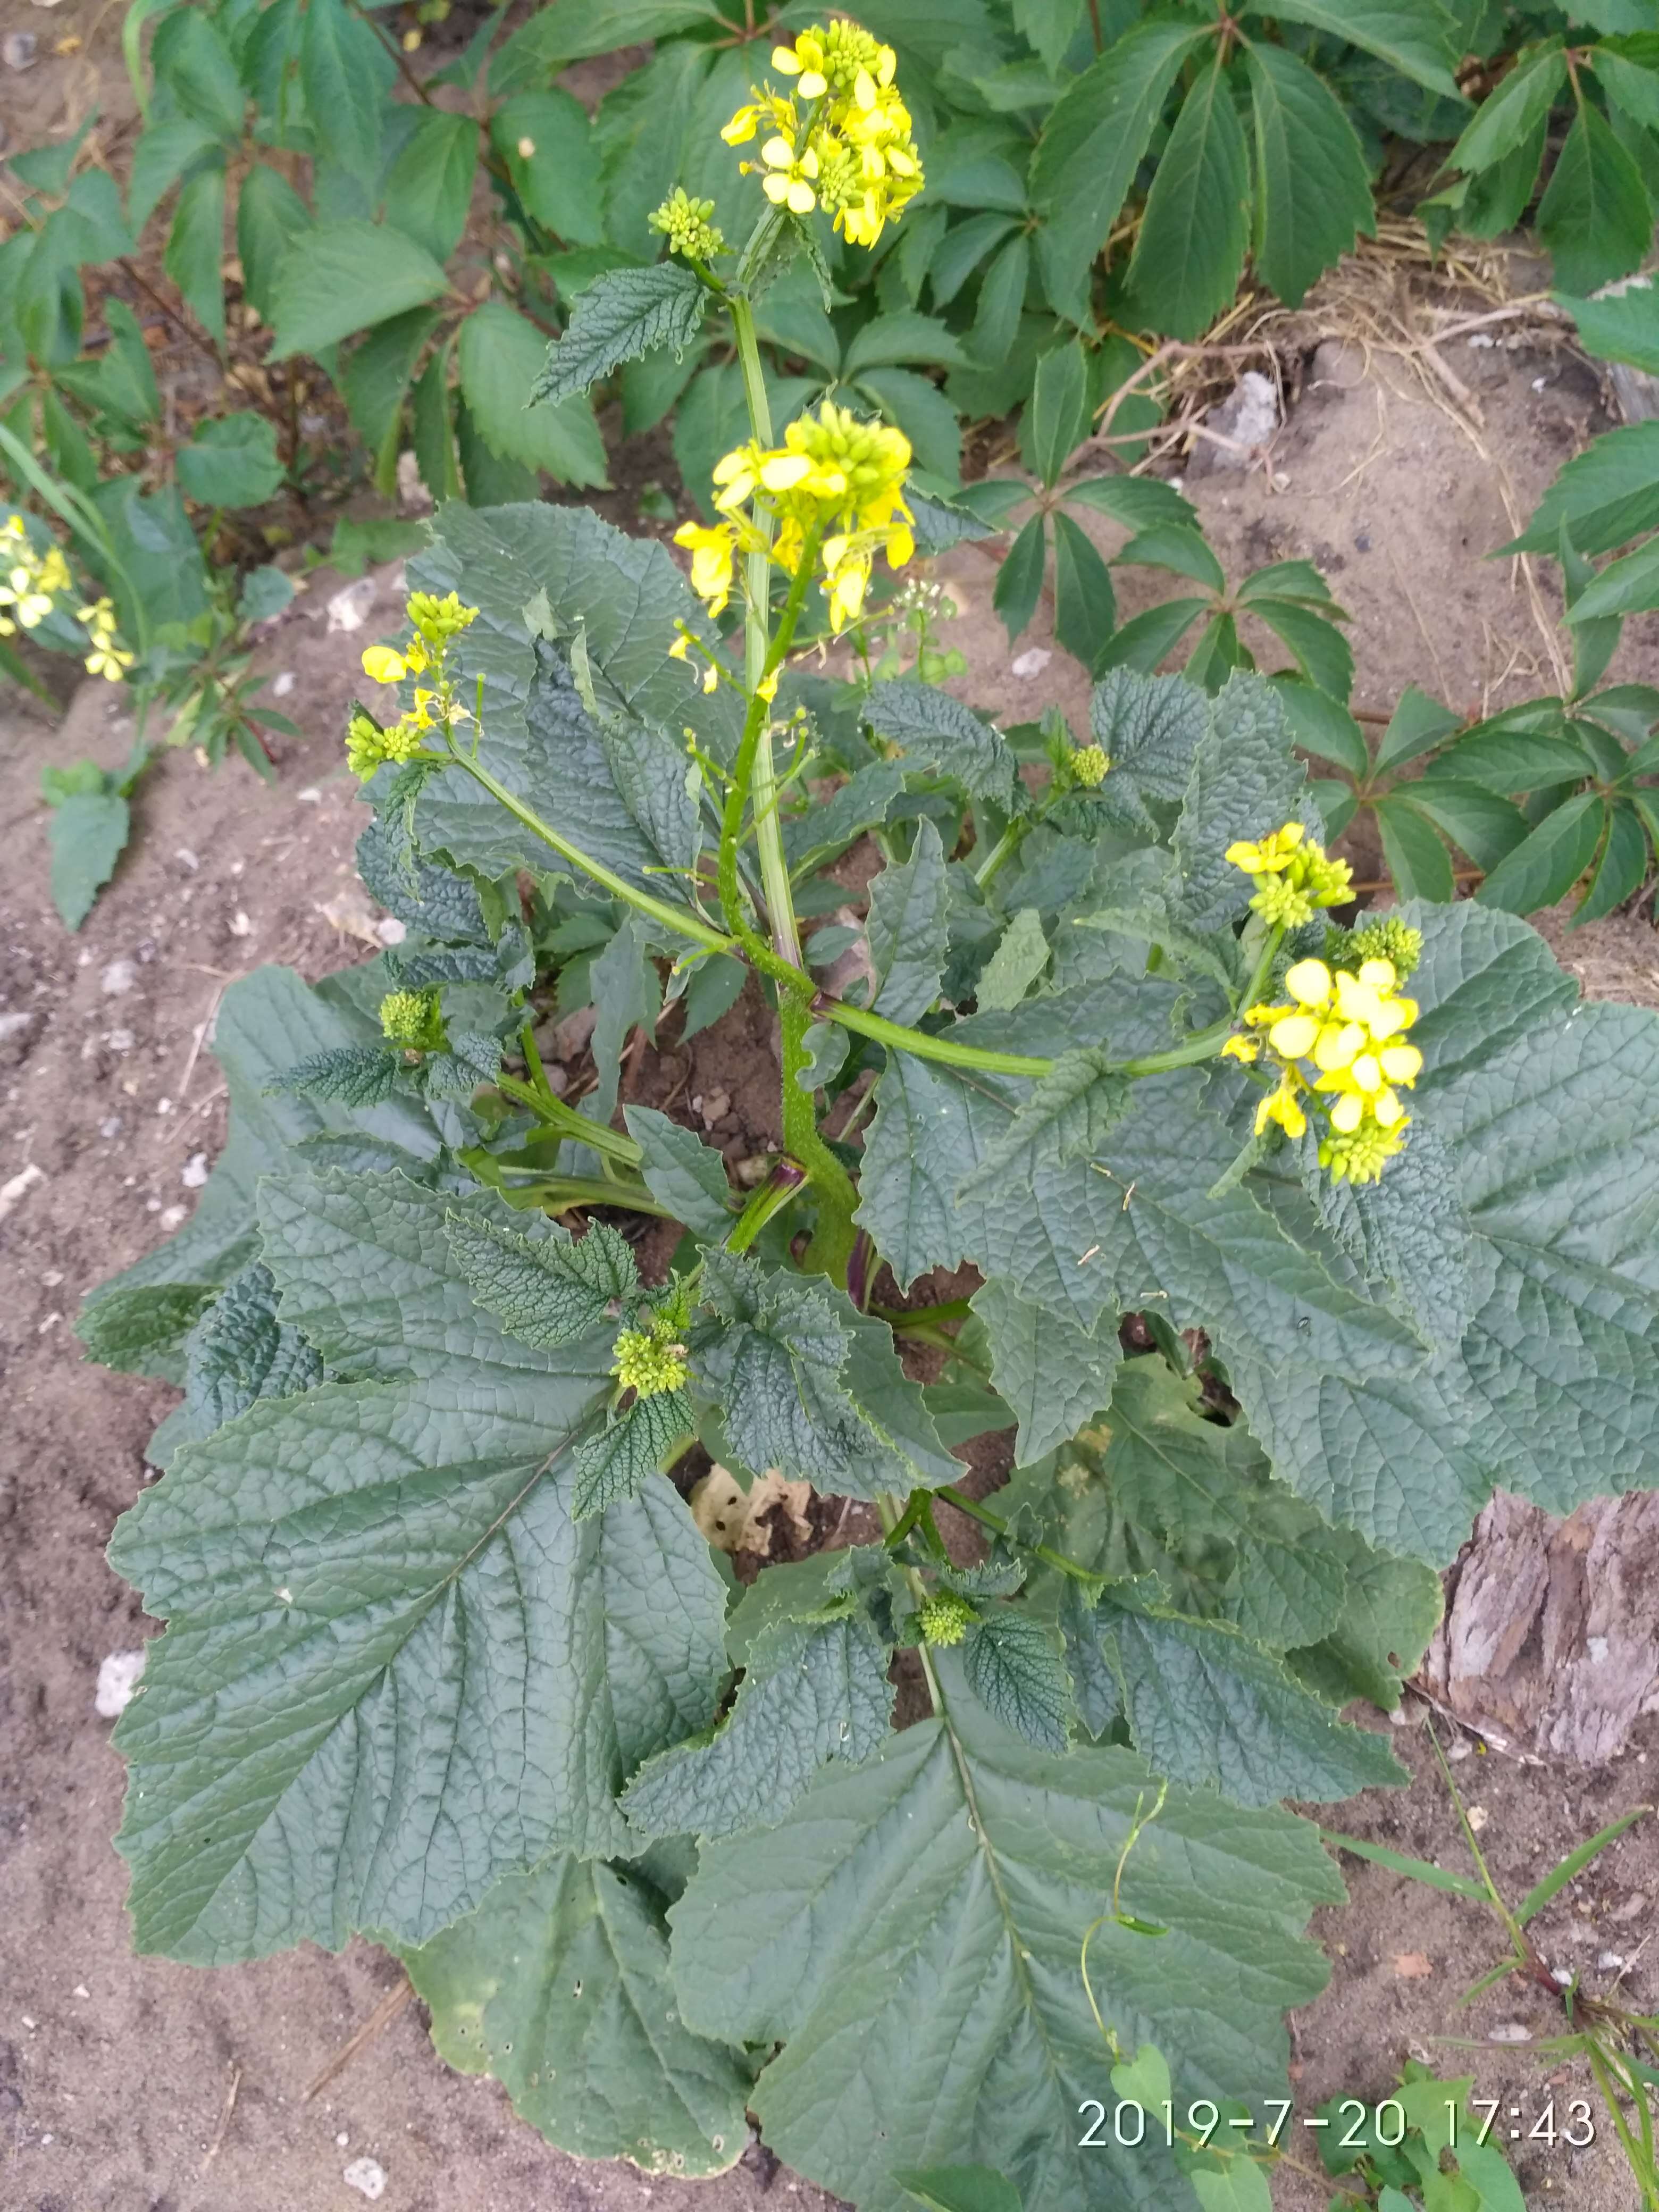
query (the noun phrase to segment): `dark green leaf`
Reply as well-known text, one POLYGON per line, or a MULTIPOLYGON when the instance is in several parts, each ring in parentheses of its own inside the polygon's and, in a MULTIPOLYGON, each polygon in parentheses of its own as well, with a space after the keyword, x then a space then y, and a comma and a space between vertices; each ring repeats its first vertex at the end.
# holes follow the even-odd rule
POLYGON ((1354 665, 1352 651, 1342 632, 1322 614, 1299 602, 1262 596, 1250 601, 1250 612, 1266 624, 1291 652, 1302 675, 1340 705, 1346 702, 1352 688, 1354 665))
POLYGON ((994 605, 1004 624, 1011 647, 1016 642, 1034 616, 1041 593, 1047 556, 1047 539, 1042 515, 1035 514, 1022 528, 999 568, 994 591, 994 605))
POLYGON ((170 1280, 130 1287, 117 1283, 102 1285, 77 1322, 76 1333, 90 1359, 117 1370, 150 1375, 173 1371, 173 1356, 217 1294, 217 1285, 170 1280))
POLYGON ((404 1065, 398 1055, 384 1045, 353 1045, 336 1048, 303 1058, 283 1072, 271 1089, 298 1097, 334 1102, 353 1108, 378 1104, 389 1098, 398 1087, 404 1065))
POLYGON ((1528 835, 1528 821, 1513 802, 1476 784, 1438 777, 1420 779, 1403 787, 1401 799, 1429 819, 1482 870, 1492 870, 1528 835))
POLYGON ((1566 61, 1559 39, 1551 39, 1515 66, 1485 100, 1448 157, 1448 166, 1465 171, 1484 171, 1527 143, 1547 118, 1566 78, 1566 61))
MULTIPOLYGON (((1033 1158, 1051 1159, 1063 1164, 1097 1154, 1127 1109, 1130 1093, 1129 1079, 1113 1072, 1109 1054, 1099 1047, 1085 1047, 1061 1055, 1050 1073, 1034 1082, 1028 1098, 960 1186, 963 1194, 1001 1176, 1017 1164, 1028 1170, 1033 1158)), ((996 1005, 995 993, 988 1000, 981 990, 981 1004, 996 1005)))
POLYGON ((1553 904, 1568 893, 1594 859, 1602 830, 1604 802, 1598 793, 1586 792, 1569 799, 1546 816, 1543 821, 1488 874, 1474 896, 1483 904, 1521 915, 1553 904))
POLYGON ((602 1512, 621 1500, 635 1498, 661 1469, 676 1444, 690 1437, 696 1424, 690 1398, 684 1390, 672 1390, 635 1401, 623 1412, 608 1411, 604 1425, 577 1442, 570 1508, 573 1519, 580 1522, 602 1512))
POLYGON ((558 87, 520 93, 505 102, 490 119, 491 139, 529 213, 560 239, 577 246, 598 246, 605 236, 601 198, 599 152, 586 112, 571 94, 558 87))
POLYGON ((1576 631, 1586 625, 1659 608, 1659 541, 1650 540, 1636 551, 1610 563, 1582 593, 1568 611, 1568 620, 1576 631))
POLYGON ((580 394, 622 365, 666 343, 681 353, 701 331, 707 301, 704 286, 693 272, 674 263, 662 263, 647 269, 613 270, 600 276, 580 294, 565 335, 554 344, 534 381, 532 397, 537 403, 557 404, 580 394))
POLYGON ((1170 653, 1198 619, 1210 611, 1212 601, 1197 598, 1178 597, 1148 609, 1119 626, 1097 663, 1097 673, 1120 667, 1150 676, 1170 653))
POLYGON ((1183 61, 1205 34, 1201 27, 1154 21, 1133 27, 1066 90, 1047 119, 1031 172, 1031 201, 1048 220, 1055 267, 1079 283, 1117 219, 1183 61))
POLYGON ((1069 1679, 1049 1634, 1032 1613, 996 1602, 969 1631, 961 1654, 964 1676, 974 1694, 1002 1726, 1042 1751, 1062 1755, 1067 1747, 1073 1707, 1069 1679))
POLYGON ((1587 895, 1573 916, 1574 925, 1599 919, 1636 893, 1644 882, 1650 864, 1650 843, 1641 817, 1629 799, 1611 799, 1607 804, 1607 825, 1605 841, 1587 895))
POLYGON ((975 991, 980 1010, 1007 1010, 1021 1003, 1030 986, 1049 966, 1050 948, 1039 911, 1027 906, 1016 910, 980 975, 975 991))
POLYGON ((401 425, 404 404, 418 359, 440 317, 433 308, 414 308, 372 330, 354 351, 343 374, 343 387, 352 424, 371 453, 378 453, 401 425))
POLYGON ((1289 726, 1278 694, 1261 678, 1239 674, 1232 678, 1213 702, 1205 735, 1196 748, 1191 777, 1173 841, 1188 923, 1201 930, 1213 929, 1244 911, 1253 893, 1251 879, 1225 860, 1226 848, 1237 840, 1260 838, 1295 817, 1303 801, 1306 770, 1291 755, 1289 726))
POLYGON ((935 384, 907 370, 890 368, 862 371, 858 386, 910 441, 918 464, 948 483, 955 484, 961 467, 961 428, 956 411, 935 384))
POLYGON ((244 294, 265 323, 274 322, 277 273, 294 241, 311 228, 311 214, 287 178, 275 168, 262 163, 252 167, 239 189, 236 222, 238 256, 242 266, 244 294))
POLYGON ((1536 216, 1539 236, 1552 254, 1556 283, 1562 291, 1585 296, 1638 266, 1651 241, 1654 212, 1638 168, 1597 108, 1582 101, 1536 216))
POLYGON ((460 2074, 492 2074, 507 2090, 517 2114, 553 2144, 583 2159, 632 2160, 638 2168, 697 2179, 729 2169, 749 2137, 744 2109, 752 2070, 740 2049, 699 2037, 680 2025, 668 1967, 668 1941, 660 1902, 640 1871, 556 1855, 527 1875, 508 1877, 489 1891, 477 1911, 418 1948, 399 1950, 416 1990, 430 2012, 432 2039, 440 2056, 460 2074))
POLYGON ((942 845, 935 823, 925 818, 918 825, 911 854, 906 861, 891 863, 870 884, 866 933, 877 982, 872 1009, 890 1020, 911 1025, 937 1001, 948 951, 950 896, 942 845))
POLYGON ((913 769, 945 775, 962 784, 970 796, 989 799, 1006 811, 1013 806, 1018 783, 1018 761, 1000 732, 947 692, 910 678, 878 682, 870 691, 865 711, 871 727, 879 738, 901 747, 913 769))
POLYGON ((745 1676, 732 1712, 713 1732, 658 1755, 641 1768, 622 1796, 622 1808, 631 1824, 647 1837, 680 1833, 714 1838, 777 1825, 823 1766, 835 1759, 856 1766, 879 1749, 888 1732, 895 1691, 888 1678, 889 1653, 862 1615, 844 1607, 819 1622, 783 1622, 762 1634, 744 1657, 745 1676))
POLYGON ((991 1351, 993 1384, 1018 1420, 1014 1464, 1025 1466, 1066 1441, 1109 1406, 1121 1351, 1115 1317, 1103 1318, 1092 1335, 1052 1312, 1019 1297, 1005 1280, 994 1277, 974 1296, 974 1310, 984 1324, 991 1351))
POLYGON ((1449 857, 1437 831, 1403 796, 1389 796, 1376 802, 1374 811, 1382 841, 1384 860, 1400 899, 1419 897, 1448 902, 1454 896, 1455 882, 1449 857))
POLYGON ((999 250, 981 282, 977 310, 969 343, 971 355, 981 363, 994 368, 1005 362, 1013 347, 1030 276, 1030 252, 1029 240, 1020 232, 999 250))
POLYGON ((1362 730, 1347 708, 1328 692, 1310 683, 1286 674, 1269 678, 1285 707, 1292 742, 1303 750, 1343 769, 1351 776, 1361 780, 1370 772, 1370 756, 1362 730))
POLYGON ((840 367, 843 377, 856 380, 866 369, 920 362, 945 368, 963 365, 968 360, 958 340, 943 321, 933 317, 900 310, 880 314, 864 325, 852 338, 840 367))
POLYGON ((170 14, 155 29, 149 58, 155 79, 169 88, 186 115, 223 142, 234 143, 241 137, 246 99, 232 54, 220 27, 211 15, 198 9, 179 9, 170 14))
POLYGON ((280 264, 272 286, 271 316, 276 338, 271 358, 321 352, 340 339, 438 297, 448 289, 443 268, 422 247, 397 228, 355 219, 321 224, 297 239, 280 264))
POLYGON ((186 495, 202 505, 217 508, 258 506, 273 496, 283 481, 284 472, 277 456, 275 428, 268 419, 248 410, 201 422, 191 442, 179 450, 176 459, 177 481, 186 495))
POLYGON ((1306 64, 1283 47, 1253 40, 1247 49, 1255 126, 1257 184, 1255 256, 1260 275, 1287 305, 1298 306, 1311 284, 1363 235, 1374 233, 1375 218, 1367 162, 1353 126, 1327 86, 1306 64))
POLYGON ((699 1238, 710 1243, 723 1240, 733 1224, 730 1190, 721 1155, 696 1136, 655 1109, 631 1104, 623 1109, 629 1133, 642 1151, 641 1171, 653 1196, 699 1238))
POLYGON ((387 175, 384 193, 387 218, 440 263, 447 260, 459 241, 470 209, 479 145, 478 127, 471 118, 434 108, 423 112, 387 175))
POLYGON ((1057 483, 1067 460, 1085 436, 1088 427, 1088 370, 1080 341, 1073 341, 1043 356, 1038 363, 1030 405, 1031 452, 1039 475, 1048 488, 1057 483))
POLYGON ((1396 768, 1442 744, 1460 729, 1462 719, 1412 684, 1401 694, 1393 715, 1377 747, 1376 768, 1396 768))
POLYGON ((1659 422, 1639 422, 1613 430, 1594 440, 1587 450, 1561 469, 1523 532, 1499 552, 1534 551, 1555 556, 1561 522, 1567 521, 1576 549, 1591 556, 1613 550, 1659 525, 1659 422))
MULTIPOLYGON (((1022 2212, 1018 2192, 1006 2178, 986 2166, 939 2166, 898 2171, 892 2178, 930 2212, 1022 2212)), ((1052 0, 1024 0, 1028 9, 1052 3, 1052 0)), ((1073 9, 1073 17, 1081 9, 1073 9)))
POLYGON ((379 172, 381 141, 381 50, 367 22, 349 11, 343 0, 309 0, 301 43, 300 68, 309 121, 332 157, 367 187, 372 185, 379 172))
POLYGON ((1086 667, 1093 668, 1112 638, 1116 619, 1116 599, 1109 569, 1097 550, 1076 522, 1063 511, 1056 510, 1051 517, 1054 537, 1055 635, 1059 642, 1086 667))
POLYGON ((293 1395, 319 1384, 325 1377, 321 1357, 297 1328, 279 1319, 274 1279, 264 1265, 256 1263, 233 1279, 192 1330, 186 1348, 185 1403, 182 1409, 189 1437, 203 1438, 237 1418, 258 1400, 293 1395))
POLYGON ((1249 185, 1247 151, 1228 73, 1218 63, 1206 66, 1188 93, 1156 171, 1127 278, 1136 311, 1159 331, 1188 340, 1198 337, 1234 297, 1249 243, 1249 185))
MULTIPOLYGON (((490 300, 475 310, 460 326, 459 346, 460 379, 468 407, 486 441, 495 453, 579 487, 604 486, 607 482, 605 448, 586 396, 577 392, 553 404, 544 404, 544 340, 533 324, 503 301, 490 300)), ((597 286, 582 295, 585 305, 597 286)))
POLYGON ((164 266, 193 313, 218 345, 222 346, 226 331, 224 295, 221 268, 224 250, 225 177, 222 169, 213 168, 194 175, 181 189, 164 258, 164 266))
POLYGON ((1244 11, 1252 17, 1262 13, 1304 24, 1376 53, 1418 82, 1449 100, 1462 99, 1453 74, 1462 57, 1456 22, 1439 0, 1273 0, 1270 7, 1264 0, 1244 11))

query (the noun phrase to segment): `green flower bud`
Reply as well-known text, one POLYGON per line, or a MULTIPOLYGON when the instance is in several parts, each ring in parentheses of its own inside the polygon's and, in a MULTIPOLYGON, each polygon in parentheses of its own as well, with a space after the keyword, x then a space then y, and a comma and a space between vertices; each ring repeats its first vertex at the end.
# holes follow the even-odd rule
POLYGON ((1096 789, 1100 786, 1111 766, 1110 757, 1103 747, 1096 744, 1073 750, 1068 763, 1072 777, 1077 785, 1088 789, 1096 789))
POLYGON ((383 997, 379 1011, 382 1030, 388 1042, 414 1051, 440 1051, 447 1048, 438 988, 434 986, 419 990, 396 991, 383 997))
POLYGON ((977 1616, 967 1601, 952 1593, 941 1591, 927 1598, 919 1610, 918 1620, 923 1639, 929 1646, 953 1646, 960 1644, 977 1616))

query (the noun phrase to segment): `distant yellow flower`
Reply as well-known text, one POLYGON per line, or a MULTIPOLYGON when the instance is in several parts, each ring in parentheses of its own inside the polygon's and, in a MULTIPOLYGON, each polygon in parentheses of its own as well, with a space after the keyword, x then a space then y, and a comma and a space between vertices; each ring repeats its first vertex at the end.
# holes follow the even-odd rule
POLYGON ((1304 823, 1292 821, 1261 839, 1237 841, 1226 849, 1225 860, 1254 878, 1257 891, 1249 903, 1272 927, 1297 928, 1312 920, 1316 908, 1341 904, 1351 894, 1351 871, 1347 863, 1328 859, 1321 845, 1307 838, 1304 823))

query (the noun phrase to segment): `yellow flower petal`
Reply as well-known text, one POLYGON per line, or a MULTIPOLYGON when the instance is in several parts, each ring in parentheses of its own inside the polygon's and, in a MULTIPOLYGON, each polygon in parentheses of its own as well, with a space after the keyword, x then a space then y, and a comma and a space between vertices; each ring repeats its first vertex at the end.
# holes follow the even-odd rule
MULTIPOLYGON (((811 185, 803 179, 796 179, 787 185, 785 195, 789 210, 799 216, 811 213, 817 204, 816 196, 811 185)), ((777 198, 769 192, 772 179, 767 179, 769 196, 777 198)))
POLYGON ((1392 1082, 1413 1084, 1424 1066, 1423 1055, 1416 1047, 1406 1045, 1387 1047, 1379 1052, 1377 1057, 1384 1074, 1392 1082))
POLYGON ((790 180, 781 173, 774 172, 763 178, 763 188, 767 198, 775 204, 782 204, 792 191, 790 180))
POLYGON ((1312 1054, 1316 1065, 1324 1072, 1341 1070, 1351 1065, 1366 1042, 1365 1032, 1358 1024, 1327 1024, 1321 1030, 1312 1054))
POLYGON ((362 667, 371 680, 382 684, 392 684, 401 681, 408 671, 404 657, 384 644, 366 648, 362 656, 362 667))
POLYGON ((786 75, 794 76, 801 74, 803 64, 794 50, 787 46, 780 46, 774 48, 771 58, 773 66, 786 75))
POLYGON ((1382 993, 1392 992, 1398 980, 1393 963, 1385 958, 1379 957, 1365 961, 1358 969, 1358 981, 1382 993))
POLYGON ((1364 1115, 1364 1103, 1357 1094, 1346 1093, 1335 1101, 1331 1112, 1332 1127, 1341 1134, 1351 1134, 1358 1126, 1364 1115))
POLYGON ((1319 1034, 1319 1024, 1310 1013, 1297 1013, 1285 1018, 1275 1024, 1268 1032, 1268 1040, 1273 1049, 1287 1059, 1299 1059, 1312 1050, 1319 1034))
POLYGON ((795 158, 793 145, 787 140, 781 136, 775 136, 765 142, 761 149, 762 158, 770 167, 787 170, 793 165, 795 158))
POLYGON ((1332 974, 1322 961, 1307 958, 1294 964, 1285 976, 1285 987, 1293 999, 1306 1007, 1322 1006, 1330 998, 1332 988, 1332 974))

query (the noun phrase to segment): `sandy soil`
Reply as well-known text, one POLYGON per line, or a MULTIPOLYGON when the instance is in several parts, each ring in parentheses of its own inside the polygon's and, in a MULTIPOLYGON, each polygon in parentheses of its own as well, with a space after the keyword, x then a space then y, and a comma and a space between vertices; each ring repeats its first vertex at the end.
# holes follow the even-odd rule
MULTIPOLYGON (((175 754, 143 786, 135 844, 80 939, 66 937, 49 908, 37 776, 42 761, 125 754, 124 702, 88 686, 58 729, 21 712, 0 721, 0 817, 9 862, 0 892, 0 1012, 33 1017, 0 1046, 0 1183, 31 1164, 42 1172, 0 1227, 7 1290, 0 1324, 9 1445, 0 1465, 0 2204, 14 2212, 349 2212, 344 2166, 365 2154, 386 2168, 389 2212, 544 2212, 691 2204, 693 2188, 565 2159, 516 2122, 494 2085, 449 2075, 410 2006, 313 2103, 303 2089, 397 1978, 392 1963, 362 1943, 210 1975, 129 1954, 115 1829, 122 1776, 92 1700, 100 1661, 141 1642, 151 1626, 101 1560, 111 1524, 143 1483, 143 1447, 170 1393, 81 1364, 70 1323, 82 1293, 159 1241, 174 1209, 193 1203, 186 1171, 224 1137, 217 1073, 197 1039, 226 980, 264 959, 289 960, 313 978, 359 953, 318 910, 349 882, 357 810, 337 736, 361 638, 326 633, 322 579, 270 643, 269 665, 295 675, 283 706, 306 732, 267 788, 239 763, 210 778, 175 754)), ((1317 557, 1354 609, 1359 705, 1386 712, 1405 681, 1422 680, 1468 707, 1540 689, 1547 649, 1505 567, 1471 560, 1507 534, 1503 500, 1463 433, 1382 363, 1373 379, 1310 389, 1273 453, 1276 476, 1209 476, 1189 486, 1230 572, 1291 553, 1317 557)), ((1536 2113, 1546 2067, 1521 2044, 1486 2042, 1468 2059, 1433 2039, 1553 2025, 1542 1993, 1502 1990, 1462 2014, 1453 2000, 1498 1954, 1494 1931, 1474 1910, 1347 1859, 1353 1903, 1322 1917, 1333 1986, 1296 2021, 1303 2109, 1332 2094, 1382 2094, 1413 2049, 1536 2113)), ((1499 1878, 1522 1890, 1579 1838, 1654 1791, 1657 1730, 1595 1773, 1470 1759, 1453 1771, 1488 1817, 1483 1833, 1499 1878)), ((1555 359, 1493 349, 1460 359, 1523 506, 1602 420, 1593 379, 1555 359)), ((1540 1925, 1547 1954, 1609 1982, 1598 1957, 1635 1954, 1659 1906, 1659 1825, 1649 1823, 1607 1853, 1540 1925)), ((992 563, 974 548, 947 564, 972 671, 964 692, 1012 720, 1085 701, 1085 681, 1062 653, 1023 678, 988 609, 992 563)), ((769 1056, 742 1003, 683 1069, 653 1071, 647 1096, 729 1094, 715 1136, 736 1155, 771 1136, 769 1056)), ((1328 1812, 1329 1826, 1459 1864, 1456 1825, 1420 1735, 1401 1730, 1418 1782, 1328 1812)), ((1596 994, 1659 1000, 1659 958, 1650 923, 1618 918, 1572 936, 1563 949, 1596 994)), ((1587 2212, 1632 2212, 1637 2194, 1607 2147, 1578 2160, 1528 2145, 1530 2199, 1587 2212)), ((826 2198, 752 2149, 745 2165, 696 2193, 706 2212, 826 2198)), ((1624 1984, 1650 2008, 1659 2002, 1659 1973, 1644 1952, 1624 1984)), ((395 582, 386 577, 367 636, 395 623, 395 582)), ((1298 2212, 1325 2199, 1289 2176, 1282 2203, 1298 2212)), ((1655 672, 1654 647, 1637 641, 1627 672, 1655 672)), ((1043 614, 1019 650, 1050 647, 1043 614)))

